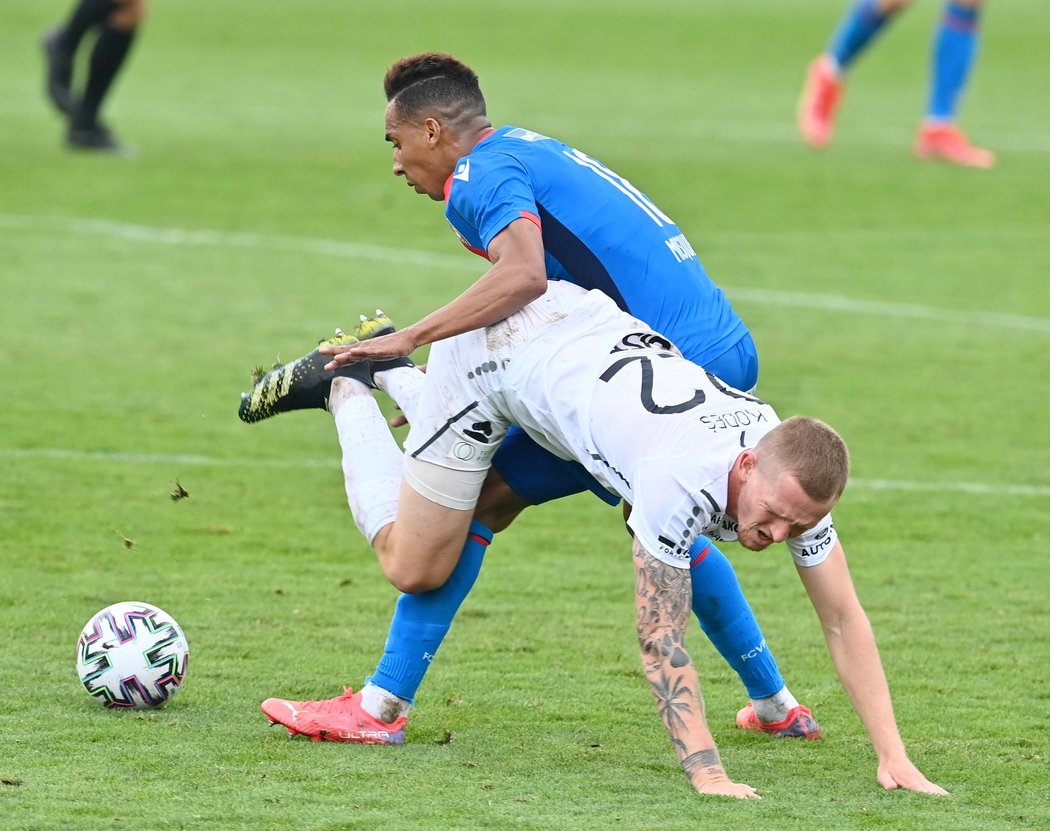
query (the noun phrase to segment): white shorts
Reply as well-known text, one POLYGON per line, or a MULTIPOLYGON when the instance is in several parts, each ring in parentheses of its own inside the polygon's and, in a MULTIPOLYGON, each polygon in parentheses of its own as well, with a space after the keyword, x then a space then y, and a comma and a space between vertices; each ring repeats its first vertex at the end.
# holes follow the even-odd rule
POLYGON ((484 329, 476 330, 433 344, 428 361, 427 374, 415 420, 405 442, 405 479, 424 497, 448 507, 467 510, 473 506, 496 451, 513 418, 512 408, 504 394, 510 363, 540 331, 565 318, 588 298, 588 291, 568 282, 550 281, 545 294, 502 322, 484 329))

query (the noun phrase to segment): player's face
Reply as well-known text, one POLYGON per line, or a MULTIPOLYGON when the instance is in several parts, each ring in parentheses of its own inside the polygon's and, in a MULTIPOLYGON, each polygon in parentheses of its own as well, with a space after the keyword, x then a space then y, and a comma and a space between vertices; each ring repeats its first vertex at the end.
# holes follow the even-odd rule
POLYGON ((783 472, 771 477, 755 465, 741 486, 736 506, 739 542, 750 550, 762 550, 775 542, 781 542, 797 536, 814 527, 831 509, 831 505, 816 502, 805 493, 793 475, 783 472))
POLYGON ((444 184, 451 172, 442 158, 442 154, 435 143, 435 136, 425 120, 421 122, 400 120, 391 104, 387 109, 385 121, 386 140, 393 146, 393 175, 404 177, 408 185, 420 194, 424 194, 437 201, 444 201, 444 184))

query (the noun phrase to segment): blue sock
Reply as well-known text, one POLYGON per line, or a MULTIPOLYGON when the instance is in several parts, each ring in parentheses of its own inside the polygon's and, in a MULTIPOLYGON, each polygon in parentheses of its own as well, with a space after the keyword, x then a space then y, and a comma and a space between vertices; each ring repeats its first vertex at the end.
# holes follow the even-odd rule
POLYGON ((843 71, 855 59, 881 30, 892 15, 883 13, 878 7, 876 0, 858 0, 845 13, 833 35, 828 47, 827 52, 843 71))
POLYGON ((692 607, 705 633, 722 656, 738 674, 752 699, 770 697, 784 687, 785 683, 776 662, 727 558, 708 538, 700 536, 690 550, 690 572, 693 596, 692 607))
POLYGON ((948 1, 935 35, 933 52, 931 84, 926 116, 929 120, 954 121, 959 99, 976 56, 978 41, 978 9, 961 6, 948 1))
POLYGON ((477 579, 485 551, 493 536, 491 530, 474 520, 457 565, 444 585, 432 591, 415 594, 401 594, 392 619, 384 652, 374 674, 365 680, 411 702, 448 630, 457 611, 477 579))

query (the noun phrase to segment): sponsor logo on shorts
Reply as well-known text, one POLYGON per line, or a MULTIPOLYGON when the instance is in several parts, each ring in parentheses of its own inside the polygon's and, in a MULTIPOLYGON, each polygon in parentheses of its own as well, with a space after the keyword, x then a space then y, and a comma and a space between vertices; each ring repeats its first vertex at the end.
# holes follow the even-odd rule
POLYGON ((470 429, 463 430, 465 435, 482 443, 488 443, 492 437, 493 429, 489 421, 473 422, 470 429))
POLYGON ((464 441, 459 441, 453 446, 449 452, 449 456, 461 462, 488 461, 494 453, 495 447, 479 447, 468 442, 464 441))

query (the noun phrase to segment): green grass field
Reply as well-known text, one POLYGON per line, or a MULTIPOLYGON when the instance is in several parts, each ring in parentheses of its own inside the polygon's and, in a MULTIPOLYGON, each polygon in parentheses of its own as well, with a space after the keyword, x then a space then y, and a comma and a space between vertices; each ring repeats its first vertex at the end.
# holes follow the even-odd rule
POLYGON ((140 148, 133 160, 70 155, 43 97, 39 32, 66 13, 69 0, 6 0, 0 16, 0 725, 0 829, 35 829, 655 829, 1044 829, 1050 826, 1047 517, 1050 505, 1047 355, 1050 348, 1050 119, 1043 2, 989 3, 983 50, 963 115, 971 136, 1000 152, 999 167, 984 173, 913 162, 909 150, 924 98, 929 37, 939 2, 919 3, 855 69, 834 147, 815 155, 794 136, 793 108, 806 61, 824 45, 842 0, 629 3, 622 0, 361 3, 158 0, 107 111, 119 135, 140 148), (675 762, 636 657, 629 548, 618 514, 584 495, 531 512, 500 538, 421 692, 402 749, 291 742, 257 710, 265 696, 330 697, 374 669, 395 597, 345 509, 334 430, 324 414, 295 414, 247 428, 235 414, 252 365, 296 357, 320 337, 378 306, 406 322, 447 301, 479 275, 483 263, 458 246, 437 206, 393 179, 382 129, 381 74, 395 57, 431 48, 454 52, 479 70, 493 118, 562 137, 631 179, 677 220, 751 327, 763 356, 760 392, 784 414, 816 414, 838 427, 852 446, 855 478, 835 515, 861 595, 877 632, 902 731, 915 761, 951 798, 881 791, 867 738, 836 679, 817 624, 786 553, 728 550, 794 692, 813 708, 827 735, 820 743, 779 742, 734 729, 744 691, 697 630, 691 640, 712 727, 731 775, 757 787, 765 799, 747 804, 697 797, 675 762), (193 648, 189 680, 167 709, 146 713, 106 712, 88 699, 75 677, 73 649, 81 625, 103 605, 130 598, 155 602, 179 619, 193 648), (176 480, 191 498, 170 500, 176 480))

